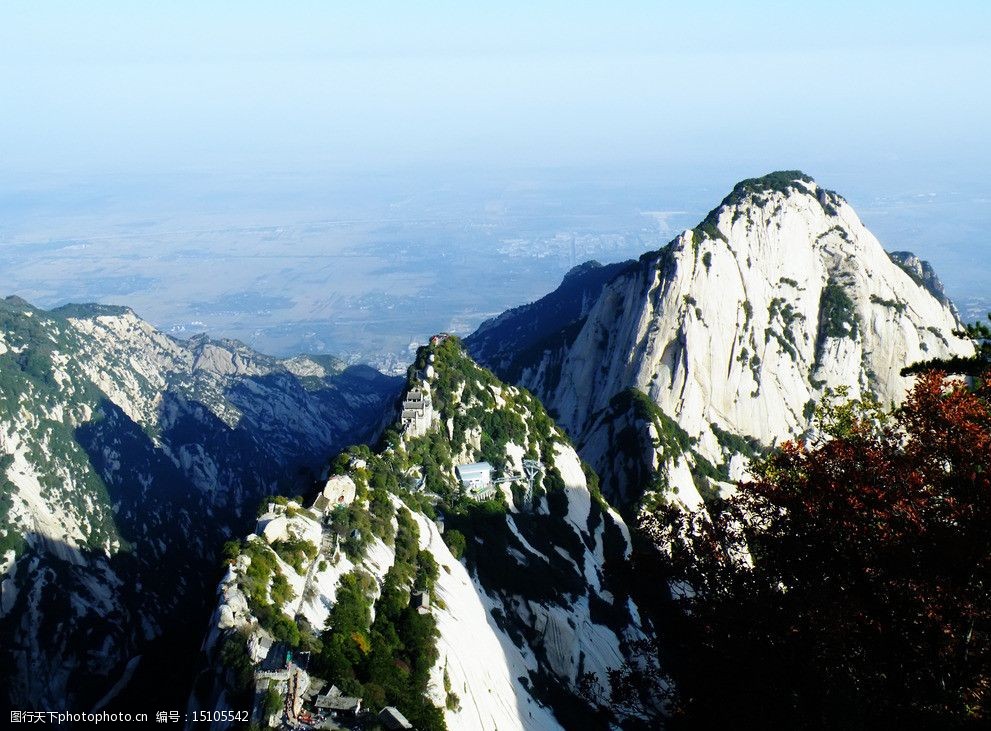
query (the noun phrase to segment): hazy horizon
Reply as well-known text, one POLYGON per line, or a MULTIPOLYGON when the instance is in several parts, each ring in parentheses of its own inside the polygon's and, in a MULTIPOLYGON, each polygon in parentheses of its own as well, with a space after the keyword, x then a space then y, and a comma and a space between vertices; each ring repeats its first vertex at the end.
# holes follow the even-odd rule
POLYGON ((238 336, 279 353, 297 349, 365 355, 358 340, 388 351, 435 328, 477 325, 481 317, 549 292, 583 250, 604 261, 634 256, 697 221, 742 178, 797 167, 848 198, 887 249, 911 249, 934 264, 953 298, 976 313, 984 306, 991 188, 985 181, 991 150, 984 139, 991 101, 985 93, 991 9, 984 3, 874 5, 841 1, 822 8, 761 1, 744 7, 712 2, 674 9, 654 3, 502 3, 485 8, 444 1, 412 6, 381 2, 350 9, 327 3, 176 3, 154 8, 123 3, 11 2, 0 14, 0 239, 2 288, 45 306, 82 298, 129 304, 166 331, 201 326, 218 336, 238 336), (438 294, 442 283, 488 268, 492 275, 478 292, 438 294), (362 312, 376 311, 367 340, 362 312))

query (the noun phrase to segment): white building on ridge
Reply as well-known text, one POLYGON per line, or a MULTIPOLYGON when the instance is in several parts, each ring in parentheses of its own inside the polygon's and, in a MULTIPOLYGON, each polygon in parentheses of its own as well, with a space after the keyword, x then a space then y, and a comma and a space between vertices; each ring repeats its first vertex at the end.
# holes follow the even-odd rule
POLYGON ((418 385, 409 390, 402 405, 401 420, 402 427, 405 433, 412 437, 423 436, 428 430, 434 417, 429 387, 418 385))

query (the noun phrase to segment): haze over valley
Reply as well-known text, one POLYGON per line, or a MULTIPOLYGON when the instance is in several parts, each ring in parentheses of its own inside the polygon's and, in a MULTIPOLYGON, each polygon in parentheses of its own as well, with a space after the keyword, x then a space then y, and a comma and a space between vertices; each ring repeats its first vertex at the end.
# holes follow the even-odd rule
MULTIPOLYGON (((4 199, 0 227, 0 278, 7 291, 43 307, 88 301, 127 305, 164 332, 183 338, 200 332, 239 339, 257 350, 275 355, 332 354, 353 363, 366 362, 390 372, 404 372, 412 350, 434 331, 468 335, 485 319, 549 292, 570 268, 585 261, 617 262, 657 249, 705 215, 719 191, 735 182, 723 171, 682 175, 674 169, 493 171, 482 180, 464 171, 418 171, 387 175, 326 171, 297 176, 112 176, 86 188, 71 179, 57 186, 49 176, 16 183, 4 199)), ((991 306, 984 283, 991 274, 991 263, 977 255, 991 226, 991 190, 984 181, 898 180, 888 176, 862 176, 839 172, 828 183, 847 191, 886 249, 912 251, 932 262, 966 321, 981 318, 991 306)), ((743 170, 739 177, 764 172, 743 170)))

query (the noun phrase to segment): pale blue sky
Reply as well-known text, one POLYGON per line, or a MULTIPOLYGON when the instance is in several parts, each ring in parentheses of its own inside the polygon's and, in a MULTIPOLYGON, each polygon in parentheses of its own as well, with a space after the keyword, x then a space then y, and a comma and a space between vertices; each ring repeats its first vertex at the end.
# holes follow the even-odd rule
POLYGON ((603 261, 635 256, 667 239, 660 235, 643 242, 644 211, 674 211, 673 225, 693 225, 742 178, 798 167, 847 196, 889 249, 911 249, 932 260, 958 302, 973 314, 987 309, 989 215, 991 2, 796 1, 704 2, 417 2, 85 1, 0 0, 0 277, 5 289, 47 306, 79 298, 131 304, 161 327, 206 319, 211 332, 252 338, 258 327, 274 328, 265 348, 311 347, 296 338, 313 323, 331 351, 340 350, 355 311, 313 304, 381 295, 379 278, 362 274, 353 258, 315 275, 279 257, 306 244, 321 252, 389 250, 413 241, 415 254, 394 263, 406 281, 418 271, 470 278, 481 262, 495 287, 475 297, 426 284, 414 292, 413 322, 378 329, 402 346, 422 327, 451 329, 454 317, 480 318, 553 289, 571 260, 539 257, 558 236, 621 234, 624 247, 594 251, 603 261), (491 258, 492 239, 527 240, 532 259, 491 258), (240 301, 246 309, 211 319, 193 304, 240 301), (291 308, 260 317, 254 311, 273 298, 291 298, 291 308), (188 268, 188 258, 224 266, 224 278, 188 268), (357 227, 312 226, 312 222, 357 221, 357 227))
POLYGON ((290 169, 326 165, 380 169, 445 165, 462 167, 663 164, 674 166, 835 169, 902 160, 934 170, 956 165, 977 169, 988 163, 991 2, 749 2, 745 3, 581 2, 416 3, 252 2, 57 2, 5 0, 0 7, 0 161, 5 176, 28 171, 72 172, 290 169))

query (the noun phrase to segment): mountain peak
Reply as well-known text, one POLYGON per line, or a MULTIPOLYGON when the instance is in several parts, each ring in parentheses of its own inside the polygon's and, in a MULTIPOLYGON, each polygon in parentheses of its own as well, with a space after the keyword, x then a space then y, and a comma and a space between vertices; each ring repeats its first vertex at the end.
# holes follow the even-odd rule
POLYGON ((785 186, 793 184, 797 182, 815 185, 814 179, 802 171, 798 170, 780 170, 768 173, 762 176, 746 179, 737 184, 735 187, 748 186, 755 187, 770 187, 785 186))
POLYGON ((91 319, 102 316, 113 316, 117 317, 136 314, 131 308, 124 306, 95 303, 68 303, 52 310, 53 313, 62 317, 78 319, 91 319))
POLYGON ((579 264, 570 269, 564 276, 561 283, 572 281, 591 271, 601 268, 602 264, 596 260, 590 260, 579 264))
POLYGON ((764 200, 769 194, 778 193, 788 196, 794 193, 818 196, 819 187, 813 178, 798 170, 788 170, 772 172, 760 177, 746 179, 737 183, 731 192, 722 201, 717 210, 727 207, 737 206, 753 199, 764 200))
MULTIPOLYGON (((814 404, 826 390, 846 386, 854 397, 869 391, 885 403, 899 403, 908 384, 894 364, 972 353, 973 345, 954 336, 959 324, 933 273, 913 256, 886 253, 849 204, 800 171, 781 171, 742 181, 696 228, 685 231, 660 251, 642 256, 636 265, 625 267, 598 289, 594 301, 566 321, 545 306, 544 323, 564 323, 514 352, 490 346, 491 336, 474 336, 470 343, 483 361, 540 396, 577 443, 587 446, 604 413, 609 416, 612 396, 632 387, 643 393, 696 442, 695 450, 718 466, 727 459, 719 434, 740 434, 767 445, 783 435, 799 435, 807 426, 814 404)), ((501 333, 512 335, 540 317, 535 308, 498 322, 501 333)), ((604 474, 607 461, 592 460, 604 474)), ((619 428, 615 417, 606 426, 619 428)))
POLYGON ((839 207, 846 202, 840 195, 833 191, 820 187, 812 177, 798 170, 774 171, 760 177, 746 179, 738 182, 716 208, 712 209, 698 226, 691 230, 696 240, 708 239, 728 241, 727 223, 731 225, 743 217, 751 224, 757 210, 765 211, 772 201, 776 201, 768 217, 778 217, 792 201, 795 206, 801 206, 800 199, 806 196, 816 201, 827 218, 838 218, 840 214, 839 207), (723 220, 724 214, 731 212, 729 222, 723 220))

